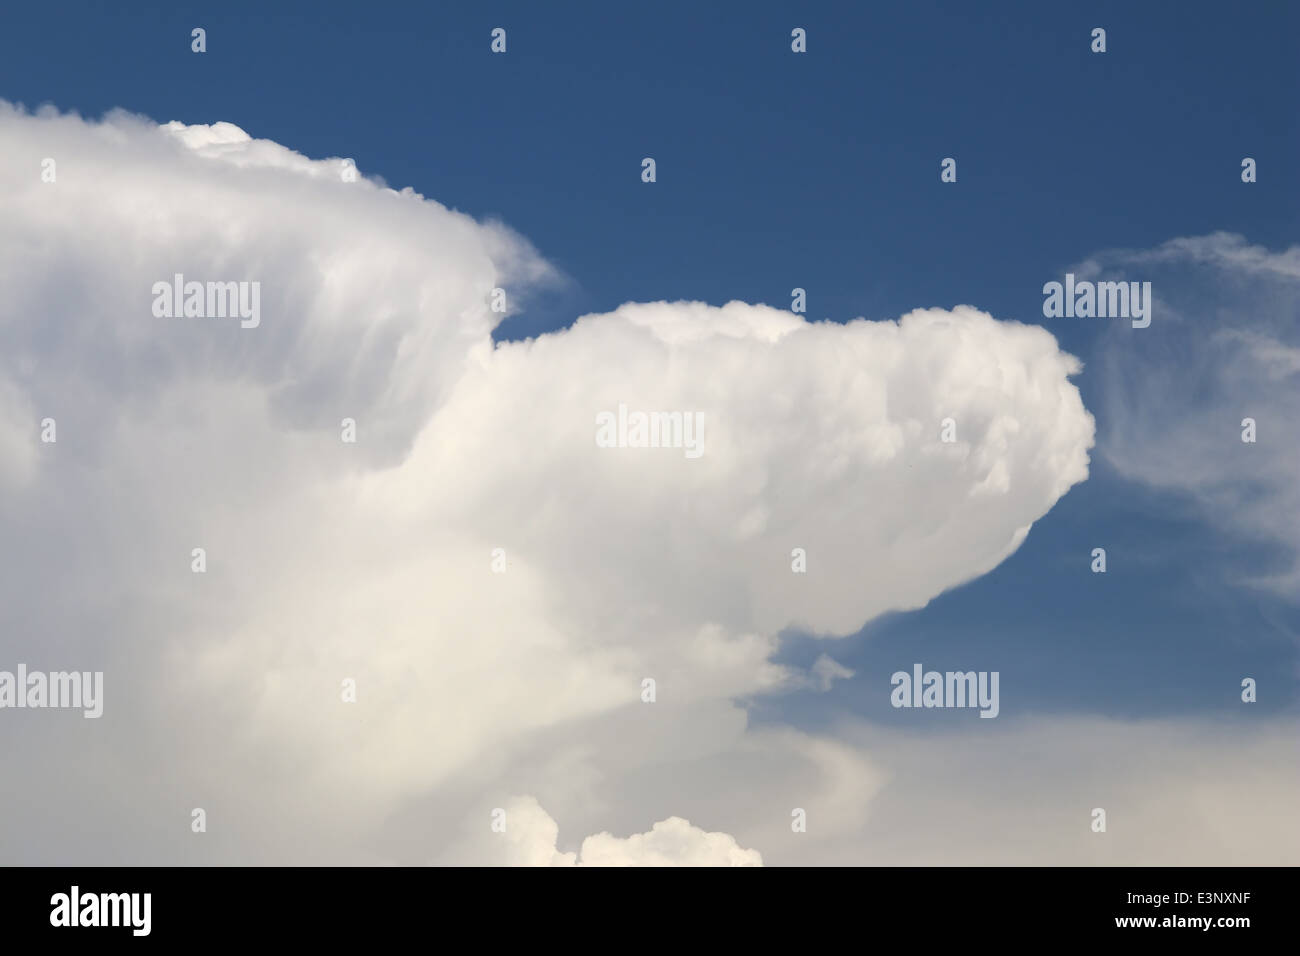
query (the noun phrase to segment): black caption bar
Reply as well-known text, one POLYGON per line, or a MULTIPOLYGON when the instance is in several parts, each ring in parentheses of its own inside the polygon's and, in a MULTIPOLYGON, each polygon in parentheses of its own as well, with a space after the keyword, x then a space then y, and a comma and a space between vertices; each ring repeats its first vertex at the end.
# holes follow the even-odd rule
POLYGON ((1136 942, 1201 938, 1221 944, 1293 928, 1294 869, 1226 868, 1039 869, 1019 868, 751 870, 728 877, 698 870, 606 873, 575 872, 542 874, 528 870, 388 868, 0 868, 0 915, 7 941, 117 943, 132 945, 266 941, 339 943, 399 939, 421 930, 495 943, 532 932, 562 940, 566 930, 590 937, 594 929, 628 940, 691 928, 692 935, 806 941, 810 928, 839 925, 866 940, 915 934, 927 944, 951 937, 986 942, 1132 936, 1136 942))

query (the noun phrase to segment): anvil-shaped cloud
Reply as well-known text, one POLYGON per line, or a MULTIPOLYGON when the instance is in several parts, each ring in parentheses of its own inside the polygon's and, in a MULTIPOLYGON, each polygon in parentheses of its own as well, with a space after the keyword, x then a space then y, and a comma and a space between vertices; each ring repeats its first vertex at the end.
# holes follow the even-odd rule
MULTIPOLYGON (((818 822, 853 821, 882 778, 857 750, 792 733, 747 731, 740 701, 797 679, 771 660, 783 628, 844 636, 886 611, 913 608, 997 566, 1087 469, 1095 426, 1070 378, 1081 368, 1043 328, 999 321, 971 307, 919 310, 892 321, 813 322, 761 304, 631 303, 529 341, 492 344, 494 288, 516 302, 554 272, 518 234, 362 177, 349 183, 343 160, 311 160, 231 126, 162 126, 119 112, 100 122, 0 105, 0 289, 0 598, 4 658, 44 667, 105 670, 105 719, 0 723, 20 791, 0 792, 3 815, 30 824, 0 838, 10 859, 144 862, 190 859, 189 807, 232 831, 217 855, 298 862, 390 858, 383 825, 420 806, 484 828, 501 787, 580 807, 587 782, 707 756, 764 752, 773 814, 788 821, 791 807, 825 805, 818 822), (153 315, 151 287, 178 274, 199 281, 260 282, 261 325, 153 315), (619 407, 700 414, 704 453, 596 446, 595 417, 619 407), (56 787, 42 767, 49 751, 97 782, 95 800, 56 787), (58 849, 56 821, 72 811, 92 821, 86 831, 126 837, 58 849), (192 573, 192 549, 206 549, 207 573, 192 573), (41 442, 42 420, 56 421, 57 442, 41 442), (356 681, 356 704, 341 701, 342 681, 356 681), (356 443, 341 440, 343 419, 355 421, 356 443), (807 573, 791 571, 795 548, 806 554, 807 573), (655 703, 642 701, 644 679, 656 681, 655 703)), ((429 859, 462 837, 448 822, 427 834, 429 859)), ((727 819, 691 820, 707 829, 728 829, 727 819)))

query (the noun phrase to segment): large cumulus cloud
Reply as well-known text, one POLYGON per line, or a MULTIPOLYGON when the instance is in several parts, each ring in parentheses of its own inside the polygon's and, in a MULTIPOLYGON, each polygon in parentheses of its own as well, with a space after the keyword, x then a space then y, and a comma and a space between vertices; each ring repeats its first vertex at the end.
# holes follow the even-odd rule
MULTIPOLYGON (((792 806, 820 806, 823 824, 854 828, 885 776, 860 752, 829 740, 746 728, 745 699, 804 681, 771 661, 783 628, 842 636, 885 611, 912 608, 996 566, 1069 488, 1086 477, 1094 425, 1069 377, 1080 369, 1044 329, 999 321, 972 308, 918 311, 891 322, 813 323, 761 304, 631 303, 531 341, 492 345, 491 289, 503 286, 515 302, 555 274, 522 237, 373 181, 344 182, 340 160, 310 160, 228 125, 162 127, 123 113, 98 123, 0 106, 0 175, 7 201, 0 233, 0 465, 4 662, 106 670, 106 718, 72 723, 51 712, 0 723, 17 786, 0 792, 4 812, 28 825, 0 836, 7 854, 32 861, 369 860, 397 858, 394 822, 421 819, 422 857, 439 859, 507 788, 566 808, 565 832, 632 832, 674 813, 610 822, 596 795, 651 768, 683 805, 719 782, 672 767, 729 766, 755 787, 689 818, 711 834, 752 813, 787 826, 792 806), (150 287, 178 272, 190 279, 261 282, 262 324, 154 317, 150 287), (618 407, 703 414, 705 452, 596 447, 595 415, 618 407), (225 838, 197 849, 187 823, 191 806, 205 806, 225 838), (73 812, 106 838, 62 843, 58 821, 73 812), (39 443, 39 420, 57 418, 58 443, 39 443), (208 573, 190 572, 193 547, 208 551, 208 573), (808 573, 791 573, 791 549, 807 551, 808 573), (340 441, 341 419, 356 419, 358 442, 340 441), (356 680, 357 703, 340 702, 341 680, 356 680), (56 159, 57 182, 41 182, 40 162, 56 159), (657 682, 655 703, 641 701, 644 678, 657 682), (68 783, 97 780, 93 799, 68 783), (495 548, 505 551, 504 574, 490 567, 495 548)), ((670 834, 657 832, 617 852, 651 861, 670 834)))

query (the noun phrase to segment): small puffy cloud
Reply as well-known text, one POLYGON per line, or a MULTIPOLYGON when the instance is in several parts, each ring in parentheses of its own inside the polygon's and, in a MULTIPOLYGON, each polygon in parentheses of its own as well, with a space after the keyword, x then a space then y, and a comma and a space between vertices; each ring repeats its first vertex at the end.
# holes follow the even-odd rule
POLYGON ((604 832, 585 838, 578 853, 562 853, 557 848, 559 827, 533 796, 512 798, 504 808, 504 828, 475 841, 481 854, 479 861, 519 866, 762 866, 761 854, 755 850, 742 848, 726 833, 704 831, 679 817, 672 817, 654 824, 650 831, 621 838, 604 832))
POLYGON ((835 679, 846 679, 852 677, 854 672, 840 664, 823 652, 814 662, 811 669, 811 673, 818 689, 824 692, 830 690, 835 679))
POLYGON ((580 858, 581 866, 762 866, 761 854, 756 850, 740 848, 734 838, 724 833, 703 831, 680 817, 672 817, 653 825, 650 832, 622 838, 603 833, 588 837, 583 842, 580 858))

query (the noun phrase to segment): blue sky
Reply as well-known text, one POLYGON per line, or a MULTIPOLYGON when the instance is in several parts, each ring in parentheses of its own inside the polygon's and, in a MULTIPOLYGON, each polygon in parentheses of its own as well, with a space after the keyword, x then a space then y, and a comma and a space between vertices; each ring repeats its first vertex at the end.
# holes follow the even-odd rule
MULTIPOLYGON (((792 287, 807 289, 808 319, 893 319, 914 309, 970 304, 999 318, 1043 325, 1086 364, 1076 383, 1099 428, 1090 474, 1037 522, 1019 550, 994 570, 912 612, 890 614, 834 645, 790 633, 779 659, 804 666, 825 651, 856 673, 824 693, 803 691, 755 699, 751 719, 820 730, 852 717, 923 731, 971 721, 970 710, 896 711, 888 703, 889 674, 917 662, 940 670, 1000 670, 1003 716, 1051 714, 1249 720, 1300 711, 1300 615, 1294 595, 1245 585, 1241 578, 1283 569, 1294 554, 1211 513, 1188 489, 1134 480, 1103 455, 1112 432, 1144 412, 1109 402, 1101 367, 1135 335, 1159 343, 1160 321, 1145 331, 1110 320, 1044 319, 1042 286, 1102 250, 1151 250, 1172 239, 1228 232, 1277 254, 1299 239, 1300 78, 1295 53, 1300 6, 1285 3, 711 4, 349 4, 321 3, 26 4, 5 11, 0 29, 0 98, 98 117, 113 107, 194 125, 226 121, 311 157, 352 156, 363 173, 519 231, 565 276, 497 330, 500 338, 527 338, 634 300, 738 300, 789 308, 792 287), (1240 679, 1260 680, 1259 703, 1242 708, 1240 679), (508 30, 508 55, 488 52, 493 27, 508 30), (808 54, 791 54, 790 29, 807 29, 808 54), (957 159, 958 183, 940 183, 940 159, 957 159), (190 53, 190 29, 207 29, 207 54, 190 53), (1107 574, 1089 572, 1092 548, 1107 548, 1107 574), (1259 182, 1240 182, 1243 156, 1258 160, 1259 182), (1107 29, 1107 53, 1089 51, 1091 28, 1107 29), (641 159, 656 159, 657 183, 640 182, 641 159)), ((1213 307, 1229 313, 1264 299, 1234 297, 1226 282, 1213 294, 1175 297, 1191 346, 1215 329, 1213 307)), ((1220 416, 1230 437, 1244 411, 1225 405, 1220 416)), ((1295 324, 1294 298, 1270 319, 1295 324)))
MULTIPOLYGON (((581 311, 605 311, 628 299, 740 299, 784 305, 793 286, 808 288, 812 318, 894 317, 911 308, 972 302, 1000 317, 1039 321, 1041 279, 1098 248, 1152 246, 1169 238, 1224 229, 1272 248, 1293 239, 1300 206, 1288 167, 1300 137, 1289 116, 1300 84, 1289 65, 1300 14, 1289 4, 1244 3, 1227 12, 1210 4, 998 4, 996 13, 961 4, 777 4, 713 5, 531 4, 353 5, 324 3, 142 5, 38 4, 10 12, 0 44, 4 96, 31 106, 47 101, 91 116, 121 105, 161 121, 210 122, 222 118, 311 156, 352 155, 362 169, 477 216, 497 215, 528 237, 579 286, 543 323, 520 319, 516 332, 537 332, 581 311), (959 161, 959 189, 939 190, 937 162, 947 155, 959 161), (1260 183, 1244 191, 1235 172, 1243 154, 1261 161, 1260 183), (649 154, 659 163, 658 189, 640 189, 639 162, 649 154), (494 26, 508 28, 509 55, 484 55, 494 26), (191 54, 187 34, 198 23, 209 31, 206 55, 191 54), (809 30, 809 54, 789 53, 791 24, 809 30), (1108 27, 1108 53, 1089 52, 1088 31, 1108 27)), ((1056 330, 1066 347, 1080 348, 1066 327, 1056 330)))
MULTIPOLYGON (((1300 203, 1293 163, 1300 150, 1294 46, 1300 10, 1290 4, 1034 4, 746 4, 744 17, 725 5, 493 4, 488 5, 170 4, 167 9, 63 3, 12 9, 0 40, 0 94, 31 107, 47 102, 93 117, 119 106, 161 121, 230 122, 311 156, 352 155, 361 169, 478 217, 497 217, 525 235, 571 280, 509 320, 499 334, 523 338, 635 299, 745 300, 788 307, 792 287, 807 289, 810 319, 893 318, 913 308, 970 303, 999 317, 1046 324, 1064 346, 1087 361, 1096 324, 1041 318, 1041 284, 1098 249, 1151 247, 1173 237, 1228 230, 1274 250, 1295 239, 1300 203), (1242 155, 1258 159, 1260 181, 1245 188, 1237 172, 1242 155), (642 156, 656 158, 659 182, 648 189, 639 177, 642 156), (489 32, 507 28, 508 56, 488 54, 489 32), (939 159, 958 159, 958 184, 939 183, 939 159), (809 54, 790 53, 789 30, 807 29, 809 54), (190 53, 189 29, 207 29, 208 54, 190 53), (1108 52, 1090 53, 1092 27, 1108 29, 1108 52)), ((1092 475, 1036 525, 1024 547, 994 572, 916 612, 871 624, 868 637, 832 648, 859 675, 822 698, 770 703, 784 716, 807 706, 810 720, 847 707, 886 721, 897 714, 861 686, 917 659, 934 666, 999 668, 1018 692, 1004 712, 1065 710, 1127 715, 1239 712, 1236 673, 1276 675, 1258 710, 1294 709, 1297 617, 1293 605, 1229 583, 1227 572, 1268 557, 1209 528, 1175 500, 1118 479, 1095 454, 1092 475), (1087 572, 1091 547, 1106 545, 1111 569, 1104 578, 1087 572)), ((819 652, 796 641, 786 651, 796 661, 819 652)), ((1088 372, 1076 381, 1095 414, 1088 372)))

